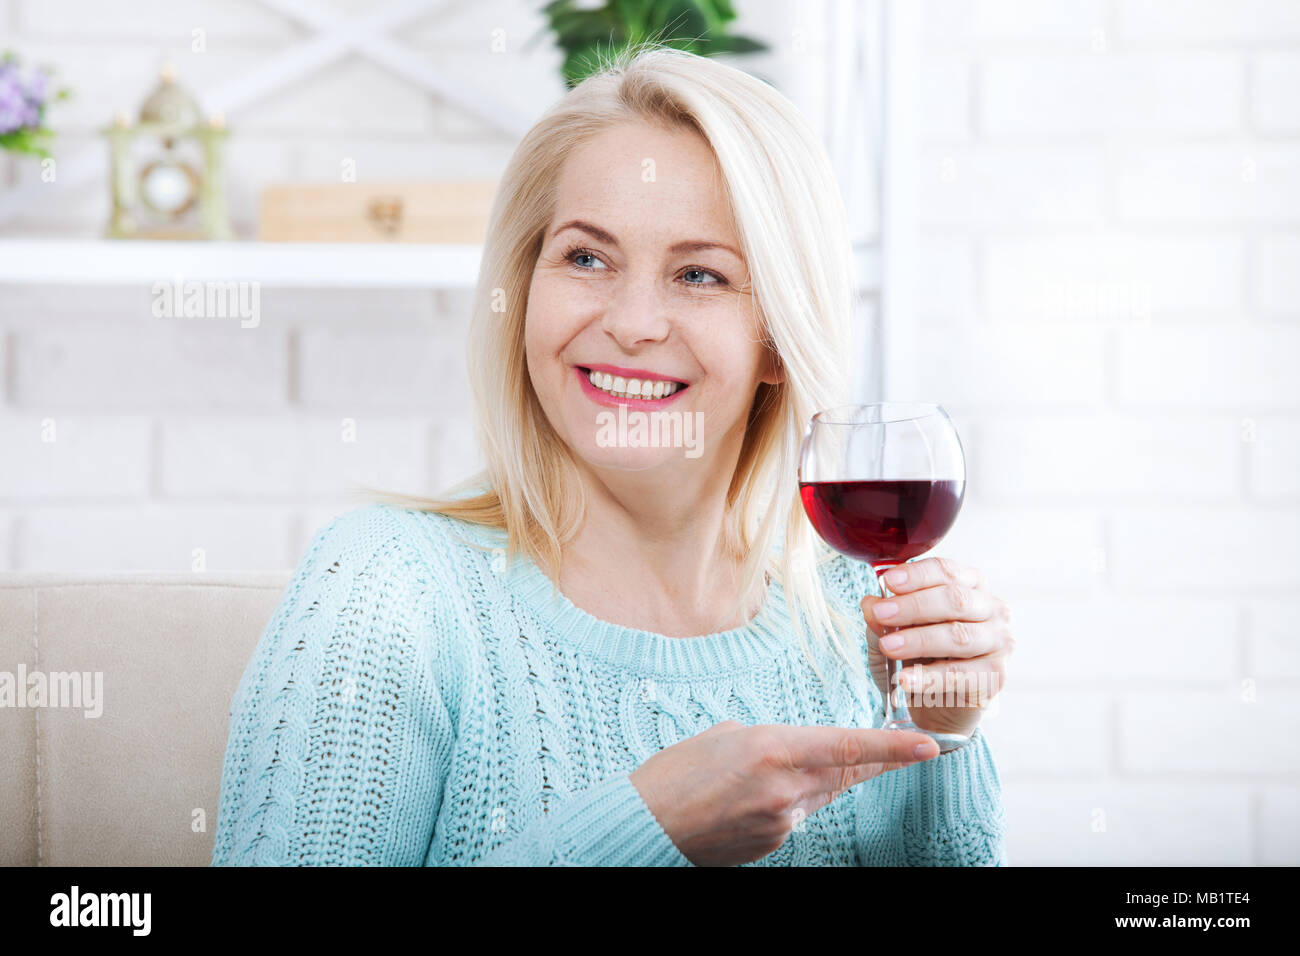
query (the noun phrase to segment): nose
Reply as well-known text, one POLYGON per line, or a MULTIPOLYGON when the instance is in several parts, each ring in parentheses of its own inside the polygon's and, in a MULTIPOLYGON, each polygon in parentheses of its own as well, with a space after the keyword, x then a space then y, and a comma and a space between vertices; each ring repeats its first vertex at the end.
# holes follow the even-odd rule
POLYGON ((621 283, 617 294, 609 300, 601 320, 602 327, 625 351, 635 351, 638 347, 664 341, 670 332, 669 305, 654 277, 648 276, 639 279, 633 278, 621 283))

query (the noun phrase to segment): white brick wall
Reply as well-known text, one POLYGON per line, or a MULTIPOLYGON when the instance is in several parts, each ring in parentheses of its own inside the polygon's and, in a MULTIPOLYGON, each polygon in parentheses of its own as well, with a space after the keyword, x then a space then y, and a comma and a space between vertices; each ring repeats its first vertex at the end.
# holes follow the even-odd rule
POLYGON ((1245 264, 1245 243, 1241 238, 1217 234, 1195 235, 1174 232, 1133 235, 1084 228, 1065 235, 1002 236, 992 229, 986 230, 984 277, 988 320, 995 323, 1024 318, 1085 323, 1122 323, 1129 327, 1148 319, 1177 318, 1180 322, 1203 313, 1226 314, 1240 308, 1245 264))
POLYGON ((151 424, 147 417, 27 415, 11 414, 0 418, 0 448, 4 448, 5 466, 0 472, 0 496, 7 498, 92 500, 99 498, 142 498, 150 492, 151 424))
POLYGON ((977 228, 1006 223, 1042 224, 1059 223, 1089 224, 1102 216, 1103 182, 1100 150, 1035 146, 1003 148, 930 148, 923 157, 924 173, 918 216, 922 224, 977 228))
POLYGON ((1223 53, 1085 53, 1023 54, 989 57, 982 78, 982 127, 991 135, 1011 138, 1031 136, 1066 137, 1095 136, 1103 140, 1117 135, 1204 134, 1231 132, 1236 128, 1243 80, 1237 57, 1223 53))
POLYGON ((1300 89, 1300 55, 1293 53, 1261 54, 1254 58, 1252 80, 1253 90, 1251 120, 1257 130, 1267 133, 1294 133, 1300 130, 1300 99, 1295 96, 1296 89, 1300 89))
MULTIPOLYGON (((1005 798, 1010 834, 1008 848, 1015 866, 1142 866, 1243 866, 1264 861, 1256 848, 1252 792, 1248 784, 1203 777, 1193 785, 1183 778, 1148 782, 1091 773, 1068 780, 1043 780, 1011 777, 1005 798)), ((1270 822, 1288 834, 1293 830, 1285 807, 1276 805, 1270 822)), ((1055 747, 1069 748, 1069 739, 1052 741, 1055 747)))
POLYGON ((1255 600, 1248 605, 1249 636, 1246 657, 1248 673, 1267 674, 1276 678, 1300 678, 1300 643, 1295 640, 1294 623, 1300 611, 1300 604, 1293 600, 1255 600))
POLYGON ((51 35, 70 38, 157 40, 174 40, 177 22, 205 29, 208 39, 226 42, 292 38, 295 34, 291 25, 253 0, 224 0, 219 4, 195 0, 167 0, 163 2, 136 2, 107 5, 88 0, 41 0, 21 4, 19 24, 23 32, 39 36, 51 35))
POLYGON ((464 356, 466 292, 262 290, 260 325, 245 330, 234 320, 158 319, 148 314, 148 290, 0 286, 0 349, 12 350, 7 402, 0 416, 0 569, 188 569, 202 547, 210 569, 279 568, 295 566, 308 537, 332 516, 363 501, 356 486, 425 494, 470 474, 481 460, 472 444, 464 356))
POLYGON ((422 467, 429 428, 422 419, 399 420, 373 415, 343 418, 307 418, 187 420, 163 424, 160 437, 159 483, 162 496, 266 497, 281 496, 292 499, 337 493, 340 479, 370 484, 392 481, 407 487, 417 487, 425 476, 422 467))
POLYGON ((1293 43, 1300 40, 1300 8, 1286 0, 1236 0, 1228 4, 1213 0, 1116 0, 1117 19, 1122 37, 1137 44, 1156 45, 1228 45, 1251 49, 1258 43, 1293 43))
POLYGON ((1121 329, 1116 354, 1117 398, 1126 405, 1200 411, 1230 409, 1246 414, 1275 409, 1297 409, 1300 405, 1300 378, 1294 374, 1295 359, 1300 353, 1300 328, 1289 324, 1260 322, 1242 326, 1237 324, 1173 329, 1152 327, 1121 329))
POLYGON ((294 505, 279 507, 225 503, 218 505, 153 502, 124 506, 62 507, 28 506, 19 517, 18 552, 20 565, 24 570, 57 571, 112 568, 118 570, 269 570, 295 566, 302 549, 294 540, 294 505))
POLYGON ((1293 318, 1300 315, 1300 237, 1279 235, 1261 237, 1255 264, 1253 294, 1256 307, 1263 313, 1284 313, 1293 318))
POLYGON ((968 452, 968 497, 956 529, 936 551, 980 566, 1011 607, 1018 643, 1005 696, 987 724, 1006 786, 1013 861, 1024 864, 1295 864, 1300 862, 1300 770, 1293 741, 1300 728, 1300 558, 1300 375, 1300 240, 1300 5, 1292 2, 931 0, 923 17, 916 177, 920 243, 916 295, 921 394, 950 407, 968 452))
MULTIPOLYGON (((1052 686, 1127 685, 1140 681, 1166 680, 1206 686, 1219 684, 1239 666, 1236 638, 1240 630, 1240 614, 1232 599, 1211 597, 1193 604, 1175 597, 1114 597, 1109 597, 1109 613, 1122 627, 1109 623, 1096 603, 1088 599, 1021 598, 1012 607, 1016 632, 1026 638, 1018 642, 1015 654, 1016 673, 1052 686)), ((1283 664, 1288 648, 1283 636, 1286 607, 1266 607, 1260 612, 1263 629, 1257 655, 1259 669, 1292 666, 1283 664)), ((1016 719, 1016 709, 1008 705, 1001 713, 1009 721, 1016 719)))
POLYGON ((1120 218, 1136 223, 1205 222, 1214 223, 1227 221, 1283 224, 1293 221, 1295 209, 1300 208, 1300 146, 1243 141, 1220 145, 1183 144, 1136 149, 1119 161, 1117 196, 1120 218))
POLYGON ((946 329, 942 338, 948 347, 927 352, 925 363, 918 373, 918 389, 933 394, 939 390, 952 405, 1041 407, 1086 407, 1094 405, 1104 396, 1106 379, 1106 341, 1102 330, 1086 327, 1054 328, 1035 323, 980 328, 965 320, 946 329))
POLYGON ((15 341, 13 396, 19 406, 47 411, 96 409, 149 411, 165 408, 226 409, 283 405, 287 357, 286 337, 264 324, 256 328, 240 329, 238 319, 160 319, 131 317, 111 331, 76 320, 54 321, 41 328, 17 333, 15 341), (211 328, 219 322, 226 328, 211 328))
POLYGON ((1204 420, 1170 420, 1155 416, 1134 416, 1117 419, 1114 415, 1060 413, 1052 415, 999 415, 980 425, 978 472, 972 471, 971 479, 988 496, 1011 503, 1058 500, 1063 497, 1091 500, 1100 495, 1126 501, 1145 499, 1153 503, 1171 500, 1190 502, 1228 499, 1238 491, 1240 464, 1240 426, 1237 418, 1221 415, 1204 420))
POLYGON ((1244 699, 1243 687, 1232 684, 1215 691, 1191 691, 1172 686, 1163 690, 1153 681, 1150 687, 1119 695, 1119 763, 1125 772, 1138 775, 1167 771, 1230 774, 1240 777, 1294 774, 1300 770, 1300 750, 1291 745, 1300 729, 1300 716, 1287 685, 1263 679, 1252 687, 1253 699, 1244 699))
POLYGON ((11 531, 13 519, 12 514, 5 512, 0 512, 0 570, 6 571, 15 569, 13 536, 11 531))
POLYGON ((1280 786, 1269 786, 1261 789, 1257 797, 1257 809, 1256 863, 1271 866, 1291 866, 1300 855, 1300 833, 1294 825, 1296 793, 1294 789, 1280 786))
POLYGON ((1041 777, 1102 774, 1108 769, 1110 746, 1113 735, 1108 695, 1079 687, 1066 694, 1058 690, 1038 691, 1008 688, 996 712, 985 717, 984 728, 997 756, 1000 776, 1021 774, 1041 777), (1060 746, 1063 740, 1069 740, 1069 746, 1060 746))

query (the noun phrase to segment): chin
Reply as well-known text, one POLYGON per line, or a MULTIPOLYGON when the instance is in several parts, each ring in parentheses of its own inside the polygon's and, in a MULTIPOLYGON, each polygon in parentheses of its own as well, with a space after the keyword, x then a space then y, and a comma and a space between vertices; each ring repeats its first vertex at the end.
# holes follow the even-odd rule
POLYGON ((593 440, 571 447, 577 457, 594 469, 629 472, 645 471, 685 460, 683 449, 667 447, 602 447, 593 440))

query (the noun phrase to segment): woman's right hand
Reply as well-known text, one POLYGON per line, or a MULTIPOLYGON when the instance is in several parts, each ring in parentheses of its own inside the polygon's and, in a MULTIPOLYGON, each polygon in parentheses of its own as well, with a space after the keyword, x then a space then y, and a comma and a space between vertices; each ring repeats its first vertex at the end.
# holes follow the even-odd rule
POLYGON ((892 730, 816 726, 746 725, 731 719, 658 752, 630 774, 632 782, 669 837, 688 860, 696 866, 729 866, 758 860, 779 848, 800 821, 836 799, 843 791, 880 774, 937 756, 939 746, 925 734, 892 730))

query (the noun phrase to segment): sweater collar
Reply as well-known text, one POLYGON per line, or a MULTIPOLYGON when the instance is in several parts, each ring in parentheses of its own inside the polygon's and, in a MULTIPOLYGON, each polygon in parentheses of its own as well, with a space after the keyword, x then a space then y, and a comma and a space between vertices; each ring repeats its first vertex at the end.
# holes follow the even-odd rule
POLYGON ((513 594, 534 613, 540 623, 565 644, 612 665, 642 673, 666 676, 693 677, 730 673, 776 657, 790 645, 787 636, 791 631, 785 595, 777 581, 769 582, 763 608, 744 626, 696 637, 674 637, 603 621, 573 604, 528 556, 520 554, 513 564, 503 570, 513 594))
POLYGON ((688 678, 731 673, 775 658, 791 647, 793 629, 786 597, 778 579, 769 581, 763 606, 755 617, 741 627, 701 636, 675 637, 606 622, 574 605, 529 556, 520 552, 512 563, 505 560, 505 531, 455 522, 483 546, 494 550, 485 557, 516 599, 533 612, 539 623, 566 645, 609 664, 641 673, 688 678))

